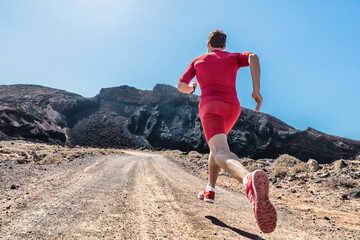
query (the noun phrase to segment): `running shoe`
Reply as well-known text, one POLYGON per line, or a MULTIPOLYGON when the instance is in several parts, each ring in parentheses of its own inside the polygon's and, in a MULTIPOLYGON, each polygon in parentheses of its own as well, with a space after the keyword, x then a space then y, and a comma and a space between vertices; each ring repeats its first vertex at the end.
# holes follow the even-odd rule
POLYGON ((252 204, 253 209, 256 221, 258 225, 262 232, 266 233, 270 233, 274 231, 276 227, 277 218, 277 214, 274 206, 270 203, 269 198, 269 180, 267 174, 263 171, 257 170, 247 175, 247 180, 246 193, 248 198, 252 204))
POLYGON ((215 196, 215 192, 213 191, 206 191, 206 188, 203 192, 199 192, 198 194, 198 198, 203 201, 213 204, 214 202, 215 196))

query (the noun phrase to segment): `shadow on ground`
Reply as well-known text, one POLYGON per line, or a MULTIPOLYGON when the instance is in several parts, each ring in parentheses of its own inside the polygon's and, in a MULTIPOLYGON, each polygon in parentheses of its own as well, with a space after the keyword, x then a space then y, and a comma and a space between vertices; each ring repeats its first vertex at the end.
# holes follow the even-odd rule
POLYGON ((230 229, 231 230, 244 237, 246 237, 250 239, 257 240, 265 240, 257 235, 246 232, 234 227, 232 227, 221 221, 215 217, 211 216, 205 216, 205 218, 209 219, 214 224, 221 227, 230 229))

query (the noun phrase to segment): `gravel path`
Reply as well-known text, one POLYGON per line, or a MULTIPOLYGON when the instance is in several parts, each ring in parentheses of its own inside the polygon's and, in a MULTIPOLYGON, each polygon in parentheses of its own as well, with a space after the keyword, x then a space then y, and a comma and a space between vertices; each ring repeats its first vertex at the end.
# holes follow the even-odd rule
POLYGON ((274 233, 266 235, 260 232, 255 222, 250 204, 244 194, 218 187, 215 205, 204 203, 196 199, 197 192, 205 186, 206 182, 181 168, 173 162, 160 155, 142 152, 128 151, 127 154, 92 157, 58 165, 44 165, 40 166, 32 164, 21 165, 13 163, 2 163, 0 172, 2 175, 0 192, 1 196, 0 239, 170 239, 326 239, 331 236, 312 233, 312 223, 302 222, 300 216, 296 216, 283 209, 278 209, 278 226, 274 233), (11 184, 15 184, 16 189, 10 189, 11 184))

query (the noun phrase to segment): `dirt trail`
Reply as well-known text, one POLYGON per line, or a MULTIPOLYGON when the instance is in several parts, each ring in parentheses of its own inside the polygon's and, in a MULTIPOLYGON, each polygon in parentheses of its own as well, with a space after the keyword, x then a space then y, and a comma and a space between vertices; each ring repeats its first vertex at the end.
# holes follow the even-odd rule
POLYGON ((17 190, 17 196, 11 200, 11 212, 6 214, 2 210, 0 239, 159 239, 328 239, 337 237, 336 233, 329 235, 323 233, 321 229, 315 230, 313 222, 302 221, 300 217, 282 207, 278 207, 278 226, 273 234, 262 234, 256 225, 250 204, 244 193, 236 192, 218 187, 215 205, 204 203, 196 199, 196 195, 207 183, 160 155, 142 152, 128 151, 126 155, 94 157, 50 167, 42 173, 41 179, 24 185, 17 190))

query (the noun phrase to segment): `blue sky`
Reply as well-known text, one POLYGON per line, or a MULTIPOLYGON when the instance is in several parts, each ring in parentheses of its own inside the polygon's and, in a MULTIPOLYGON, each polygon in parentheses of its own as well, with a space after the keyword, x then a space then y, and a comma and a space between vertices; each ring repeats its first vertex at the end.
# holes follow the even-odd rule
MULTIPOLYGON (((326 133, 360 140, 360 90, 360 2, 356 0, 334 1, 329 0, 305 1, 274 0, 252 1, 208 1, 136 0, 55 0, 51 1, 45 0, 22 1, 18 0, 0 0, 0 84, 37 84, 62 89, 89 97, 95 96, 101 88, 128 85, 141 89, 152 89, 157 83, 168 84, 174 86, 192 59, 206 52, 206 42, 208 34, 215 29, 221 29, 228 34, 227 50, 233 52, 252 51, 259 55, 262 68, 261 89, 264 100, 261 110, 272 115, 301 130, 309 126, 326 133)), ((248 67, 239 70, 237 84, 239 98, 242 106, 254 109, 256 104, 251 97, 251 78, 248 67)))

